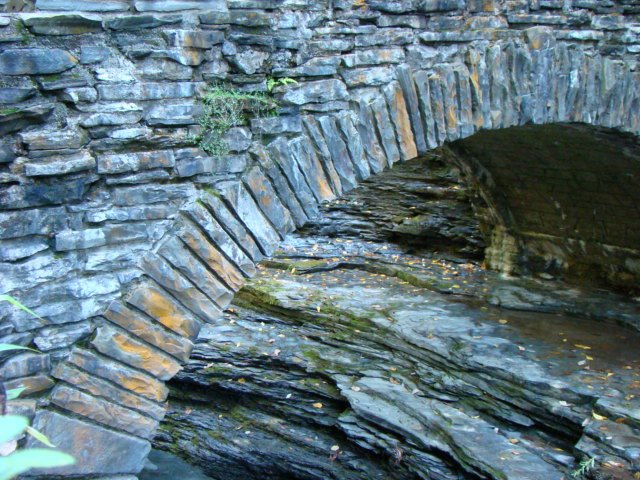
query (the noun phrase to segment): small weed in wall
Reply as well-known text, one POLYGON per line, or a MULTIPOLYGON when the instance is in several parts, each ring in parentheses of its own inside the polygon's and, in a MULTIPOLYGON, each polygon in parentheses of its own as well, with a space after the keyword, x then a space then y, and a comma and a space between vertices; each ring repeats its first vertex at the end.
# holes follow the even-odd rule
POLYGON ((199 122, 202 129, 201 133, 195 140, 202 149, 211 156, 218 157, 226 155, 228 151, 228 147, 224 138, 229 129, 247 124, 249 119, 277 115, 278 102, 265 92, 246 92, 220 85, 212 85, 205 92, 202 98, 204 110, 199 122))

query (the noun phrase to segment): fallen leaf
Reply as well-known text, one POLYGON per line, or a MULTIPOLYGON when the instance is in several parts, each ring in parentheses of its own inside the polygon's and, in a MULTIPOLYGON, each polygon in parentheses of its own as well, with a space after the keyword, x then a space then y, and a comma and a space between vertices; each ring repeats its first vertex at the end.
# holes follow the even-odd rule
POLYGON ((316 402, 318 403, 314 403, 312 406, 317 409, 322 409, 324 405, 320 402, 316 402))
POLYGON ((504 319, 499 319, 499 323, 505 325, 503 324, 507 324, 508 322, 508 320, 504 319))
POLYGON ((340 448, 339 445, 334 445, 331 447, 331 451, 335 452, 339 451, 340 448))
POLYGON ((600 415, 594 412, 592 412, 592 414, 593 418, 599 421, 602 421, 607 420, 607 417, 600 415))
POLYGON ((511 438, 507 440, 512 444, 514 444, 514 445, 519 443, 520 441, 519 439, 515 438, 511 438))
POLYGON ((575 347, 586 350, 591 350, 591 347, 586 345, 578 344, 574 344, 575 347))

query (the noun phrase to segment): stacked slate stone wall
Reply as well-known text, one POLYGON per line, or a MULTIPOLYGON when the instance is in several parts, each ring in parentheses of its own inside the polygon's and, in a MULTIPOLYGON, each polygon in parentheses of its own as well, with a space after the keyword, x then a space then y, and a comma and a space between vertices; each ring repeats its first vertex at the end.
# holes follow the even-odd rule
POLYGON ((77 465, 55 473, 66 475, 125 475, 139 472, 165 408, 167 382, 187 359, 202 324, 215 321, 262 257, 270 255, 284 236, 317 214, 319 202, 334 199, 371 175, 447 142, 470 136, 479 129, 495 129, 528 123, 581 122, 640 133, 640 97, 638 0, 538 0, 498 2, 491 0, 161 0, 6 0, 0 18, 0 261, 1 293, 12 294, 38 313, 39 319, 5 304, 0 305, 0 342, 33 345, 43 352, 14 355, 0 366, 0 376, 9 387, 26 386, 25 399, 15 402, 12 409, 35 416, 34 425, 79 459, 77 465), (197 99, 209 83, 221 82, 249 91, 266 91, 268 77, 293 77, 300 83, 274 89, 282 104, 278 117, 258 119, 228 132, 229 156, 210 158, 194 144, 201 107, 197 99))

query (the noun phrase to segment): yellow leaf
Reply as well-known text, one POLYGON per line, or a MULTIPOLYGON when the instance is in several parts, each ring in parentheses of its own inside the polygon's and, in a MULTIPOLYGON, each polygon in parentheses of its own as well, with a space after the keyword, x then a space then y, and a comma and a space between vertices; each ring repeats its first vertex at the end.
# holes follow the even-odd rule
POLYGON ((242 384, 246 383, 246 380, 243 378, 241 378, 237 380, 237 382, 242 384))
POLYGON ((592 412, 592 414, 593 418, 599 421, 602 421, 607 420, 607 417, 600 415, 594 412, 592 412))
POLYGON ((320 402, 316 402, 318 403, 314 403, 312 406, 317 409, 321 409, 323 408, 323 404, 320 402))
POLYGON ((507 324, 508 322, 508 320, 504 319, 499 319, 499 323, 502 324, 507 324))

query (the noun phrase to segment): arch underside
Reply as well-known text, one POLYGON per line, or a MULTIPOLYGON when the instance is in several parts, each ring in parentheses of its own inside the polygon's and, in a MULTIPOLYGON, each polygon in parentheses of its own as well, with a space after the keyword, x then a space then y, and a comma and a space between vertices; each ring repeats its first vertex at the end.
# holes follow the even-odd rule
MULTIPOLYGON (((100 273, 97 282, 67 268, 63 258, 57 271, 30 280, 18 266, 7 275, 6 292, 36 291, 38 281, 51 281, 63 275, 74 275, 74 284, 57 289, 53 306, 45 293, 27 303, 53 323, 90 319, 97 328, 90 341, 74 347, 68 357, 56 364, 51 374, 57 381, 46 406, 38 409, 34 424, 64 450, 83 453, 77 465, 55 474, 123 474, 139 472, 150 447, 149 442, 163 416, 168 391, 165 384, 186 362, 202 324, 217 321, 245 280, 254 274, 257 262, 273 253, 282 239, 317 214, 320 202, 335 199, 372 175, 445 144, 469 137, 480 130, 495 130, 531 124, 581 123, 640 134, 640 76, 632 59, 603 56, 590 43, 561 40, 550 29, 537 27, 525 30, 506 30, 496 38, 463 34, 446 45, 430 31, 422 34, 421 43, 443 49, 438 61, 424 70, 418 59, 388 68, 380 79, 366 78, 371 72, 349 70, 343 76, 306 81, 287 88, 284 98, 287 116, 252 121, 251 163, 236 176, 223 179, 206 177, 216 163, 195 149, 166 149, 143 156, 131 151, 133 162, 164 166, 170 177, 134 188, 115 183, 109 190, 114 207, 155 206, 158 216, 143 233, 108 227, 98 232, 95 226, 73 222, 66 229, 54 230, 56 250, 83 257, 83 264, 100 273), (128 252, 122 247, 118 274, 110 275, 95 267, 102 262, 99 237, 144 235, 145 243, 128 252), (71 310, 64 296, 77 299, 92 299, 71 310), (451 44, 457 45, 453 56, 445 53, 451 44)), ((115 156, 99 153, 96 161, 101 178, 119 178, 123 172, 115 156)), ((49 326, 20 312, 3 312, 19 333, 49 326)), ((26 210, 15 210, 3 216, 3 227, 12 229, 26 210)), ((22 208, 23 196, 8 194, 3 209, 22 208)), ((32 214, 31 225, 42 221, 40 210, 32 214)), ((100 203, 99 194, 85 203, 100 203)))

